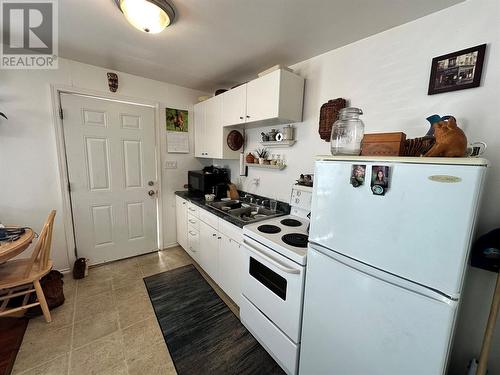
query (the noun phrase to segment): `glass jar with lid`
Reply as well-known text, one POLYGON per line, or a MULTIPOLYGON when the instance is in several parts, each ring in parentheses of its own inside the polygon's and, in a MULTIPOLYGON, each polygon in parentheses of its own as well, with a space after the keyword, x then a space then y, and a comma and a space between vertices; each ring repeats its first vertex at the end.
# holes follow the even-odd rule
POLYGON ((361 143, 364 133, 364 122, 358 117, 363 114, 362 109, 351 107, 340 109, 338 120, 332 125, 331 140, 331 153, 334 155, 359 155, 361 150, 361 143))

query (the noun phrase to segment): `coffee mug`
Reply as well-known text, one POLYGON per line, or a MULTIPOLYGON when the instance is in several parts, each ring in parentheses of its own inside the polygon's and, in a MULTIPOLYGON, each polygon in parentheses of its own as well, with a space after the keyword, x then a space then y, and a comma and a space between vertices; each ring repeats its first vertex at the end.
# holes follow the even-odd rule
POLYGON ((485 142, 476 142, 469 144, 466 151, 466 156, 471 157, 478 157, 482 155, 486 150, 487 146, 485 142))

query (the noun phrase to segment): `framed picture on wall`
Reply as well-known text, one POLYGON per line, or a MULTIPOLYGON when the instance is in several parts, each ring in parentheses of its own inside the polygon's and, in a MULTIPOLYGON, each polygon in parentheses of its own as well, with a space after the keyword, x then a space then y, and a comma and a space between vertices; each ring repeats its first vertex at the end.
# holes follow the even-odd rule
POLYGON ((428 95, 430 95, 452 91, 478 87, 480 84, 482 69, 486 47, 486 43, 474 47, 436 57, 432 61, 432 65, 428 91, 428 95))
POLYGON ((174 132, 188 132, 188 110, 182 110, 170 108, 166 108, 166 130, 174 132))

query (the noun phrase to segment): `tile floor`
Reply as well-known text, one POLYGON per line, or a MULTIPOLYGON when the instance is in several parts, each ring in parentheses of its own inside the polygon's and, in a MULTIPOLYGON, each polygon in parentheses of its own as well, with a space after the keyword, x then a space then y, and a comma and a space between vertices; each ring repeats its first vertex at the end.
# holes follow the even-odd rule
MULTIPOLYGON (((74 281, 70 275, 65 275, 64 282, 65 304, 52 311, 52 323, 48 324, 40 317, 31 320, 28 327, 16 360, 12 374, 43 375, 127 374, 131 375, 140 374, 177 374, 169 354, 142 279, 147 276, 193 263, 188 254, 180 246, 161 251, 100 266, 90 269, 88 278, 74 281)), ((234 312, 238 313, 237 308, 211 280, 207 279, 212 286, 234 312)))

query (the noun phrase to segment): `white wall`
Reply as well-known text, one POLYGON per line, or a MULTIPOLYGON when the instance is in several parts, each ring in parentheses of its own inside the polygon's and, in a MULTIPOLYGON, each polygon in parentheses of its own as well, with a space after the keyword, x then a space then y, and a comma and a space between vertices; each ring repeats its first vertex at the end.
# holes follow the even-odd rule
MULTIPOLYGON (((62 218, 62 201, 57 159, 57 154, 50 88, 51 84, 65 85, 109 94, 106 75, 109 70, 60 58, 58 70, 50 71, 0 71, 0 111, 6 113, 10 120, 0 120, 0 222, 27 225, 39 230, 51 209, 58 210, 54 231, 52 256, 58 269, 66 269, 72 266, 67 254, 67 246, 62 218)), ((124 73, 117 72, 119 77, 119 89, 115 95, 160 102, 162 181, 163 212, 164 216, 163 229, 163 245, 166 247, 176 242, 175 223, 175 202, 173 191, 182 189, 187 180, 187 170, 199 168, 201 164, 190 154, 166 154, 165 106, 189 110, 190 134, 190 150, 193 151, 193 106, 201 92, 124 73), (165 160, 176 160, 179 167, 175 170, 164 170, 165 160)))
MULTIPOLYGON (((300 173, 313 172, 313 156, 329 153, 329 145, 318 136, 319 109, 321 105, 330 99, 341 97, 348 99, 352 106, 362 108, 365 113, 362 117, 365 123, 367 132, 403 131, 411 138, 425 135, 429 125, 425 119, 430 114, 453 114, 471 141, 487 141, 488 149, 485 157, 492 161, 479 220, 479 234, 500 226, 500 132, 498 109, 500 105, 500 17, 498 0, 470 0, 458 5, 297 64, 291 68, 306 79, 303 122, 296 125, 296 145, 289 149, 271 149, 271 152, 284 154, 288 167, 282 171, 249 169, 249 177, 240 179, 243 190, 288 201, 291 186, 300 173), (428 96, 427 91, 431 61, 433 57, 477 45, 488 42, 481 87, 472 89, 428 96), (261 177, 261 184, 257 187, 251 183, 254 177, 261 177)), ((464 374, 469 358, 478 355, 493 288, 494 274, 479 270, 472 270, 464 294, 464 305, 458 328, 450 370, 451 374, 464 374)), ((500 326, 496 334, 490 362, 490 373, 500 373, 500 326)), ((268 129, 248 130, 248 152, 259 147, 260 132, 268 129)), ((218 163, 230 166, 234 182, 238 180, 238 162, 224 161, 218 163)))

